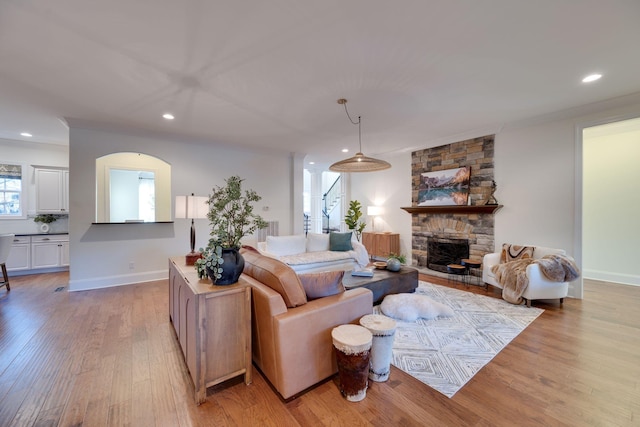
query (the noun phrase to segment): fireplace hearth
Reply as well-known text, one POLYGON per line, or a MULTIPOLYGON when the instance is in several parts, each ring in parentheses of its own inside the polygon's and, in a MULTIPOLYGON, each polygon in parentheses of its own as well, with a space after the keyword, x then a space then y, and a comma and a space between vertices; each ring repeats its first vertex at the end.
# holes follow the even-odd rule
POLYGON ((469 239, 459 239, 439 237, 431 237, 427 239, 427 268, 436 271, 447 273, 447 264, 460 264, 462 259, 469 258, 469 239))

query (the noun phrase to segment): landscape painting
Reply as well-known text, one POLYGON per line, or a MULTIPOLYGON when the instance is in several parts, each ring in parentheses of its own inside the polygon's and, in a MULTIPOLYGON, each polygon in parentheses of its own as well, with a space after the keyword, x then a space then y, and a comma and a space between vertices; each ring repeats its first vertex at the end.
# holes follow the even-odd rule
POLYGON ((421 173, 417 204, 420 206, 437 206, 460 205, 467 205, 469 196, 470 177, 471 167, 461 167, 463 168, 450 169, 441 171, 421 173))

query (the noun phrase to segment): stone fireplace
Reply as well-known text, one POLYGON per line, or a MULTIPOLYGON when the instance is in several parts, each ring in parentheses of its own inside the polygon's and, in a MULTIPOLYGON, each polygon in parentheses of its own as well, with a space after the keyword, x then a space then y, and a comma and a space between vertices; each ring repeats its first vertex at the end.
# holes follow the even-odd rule
POLYGON ((446 263, 444 269, 440 266, 443 262, 450 263, 462 258, 482 259, 485 254, 494 252, 494 208, 484 205, 491 192, 491 187, 494 179, 493 171, 494 134, 438 147, 412 152, 412 174, 413 188, 411 209, 405 209, 412 214, 412 262, 414 266, 446 273, 446 263), (471 166, 470 189, 470 206, 441 206, 427 207, 417 206, 418 190, 422 173, 471 166))
POLYGON ((469 243, 468 239, 453 239, 438 237, 429 237, 427 240, 427 268, 432 270, 447 273, 447 264, 460 264, 461 260, 469 258, 469 243))

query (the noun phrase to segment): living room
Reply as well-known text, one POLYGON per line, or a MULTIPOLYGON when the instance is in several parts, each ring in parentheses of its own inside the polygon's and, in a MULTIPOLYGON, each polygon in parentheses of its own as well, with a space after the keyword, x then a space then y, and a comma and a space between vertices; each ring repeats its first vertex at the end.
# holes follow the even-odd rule
MULTIPOLYGON (((251 109, 246 102, 253 96, 244 92, 242 102, 220 101, 231 109, 248 109, 257 118, 256 131, 240 115, 230 121, 238 128, 245 128, 244 137, 253 141, 253 145, 235 145, 235 136, 221 132, 214 137, 179 133, 166 122, 145 127, 128 117, 114 125, 113 111, 86 118, 60 113, 67 120, 67 142, 59 144, 32 142, 8 133, 21 130, 3 120, 0 147, 4 160, 69 168, 71 178, 69 190, 70 218, 67 225, 70 239, 70 266, 68 290, 79 291, 159 281, 167 278, 167 258, 187 253, 190 221, 177 219, 170 224, 96 224, 95 160, 112 152, 133 152, 153 155, 172 164, 172 195, 206 195, 226 178, 237 173, 264 198, 256 208, 265 219, 279 222, 281 235, 301 233, 303 212, 301 184, 303 172, 313 160, 319 168, 328 165, 313 158, 330 150, 322 147, 326 140, 336 138, 332 161, 351 156, 336 149, 346 144, 355 153, 357 146, 357 129, 350 125, 335 99, 348 97, 352 113, 363 116, 362 144, 364 153, 389 161, 391 169, 368 174, 350 174, 347 199, 360 200, 364 206, 378 203, 385 207, 384 228, 400 234, 401 252, 410 256, 412 237, 411 215, 399 208, 411 205, 411 152, 495 134, 494 174, 497 185, 496 197, 504 206, 495 216, 495 244, 518 242, 564 249, 582 266, 582 128, 640 116, 640 87, 632 86, 633 90, 609 89, 604 97, 594 87, 581 85, 582 74, 563 78, 583 93, 560 109, 533 108, 537 113, 508 120, 501 116, 490 116, 472 123, 456 118, 439 119, 440 109, 447 110, 446 98, 419 102, 398 82, 396 87, 381 90, 374 84, 368 86, 355 65, 342 80, 309 91, 305 100, 284 95, 273 110, 285 109, 289 112, 275 120, 282 126, 262 140, 261 132, 272 127, 264 125, 262 109, 251 109), (391 148, 379 141, 402 135, 412 122, 437 116, 430 124, 437 130, 404 140, 401 145, 391 148), (383 132, 378 123, 386 113, 392 115, 383 132), (419 115, 404 118, 405 110, 419 109, 419 115), (280 136, 298 145, 277 145, 280 136), (451 127, 438 128, 438 120, 453 122, 451 127), (377 96, 384 91, 393 93, 387 98, 377 96), (393 115, 386 103, 398 107, 393 115), (300 107, 307 99, 312 106, 300 107), (315 114, 320 108, 326 110, 322 115, 315 114)), ((26 98, 37 90, 14 74, 1 86, 10 98, 26 98), (14 94, 15 88, 26 89, 19 97, 14 94)), ((30 220, 0 220, 0 232, 35 232, 35 224, 30 220)), ((241 62, 278 46, 278 37, 274 36, 266 47, 240 46, 241 62)), ((357 20, 363 11, 353 5, 348 7, 346 18, 340 16, 343 5, 336 3, 333 15, 345 28, 350 19, 357 20)), ((264 89, 260 96, 267 100, 271 91, 287 92, 287 86, 267 90, 266 78, 258 78, 243 89, 249 92, 264 89)), ((482 98, 475 93, 469 93, 469 102, 457 107, 460 111, 482 114, 482 98)), ((210 231, 206 220, 196 220, 197 247, 204 246, 210 231)), ((139 81, 156 76, 147 69, 139 75, 127 69, 128 91, 139 81)), ((570 297, 584 298, 583 278, 571 284, 570 297)), ((542 103, 524 84, 512 97, 534 99, 542 103)), ((126 103, 126 110, 134 115, 146 94, 126 103)), ((246 26, 255 25, 264 32, 271 28, 252 14, 246 26)), ((633 39, 633 26, 625 27, 620 39, 633 39)), ((193 89, 194 81, 175 77, 183 88, 193 89)), ((201 113, 213 120, 224 106, 201 113)), ((624 73, 640 71, 626 62, 613 68, 628 68, 624 73)), ((445 32, 437 18, 431 17, 428 24, 445 32)), ((580 73, 590 72, 597 65, 586 61, 580 73)), ((31 6, 12 6, 28 17, 31 6)), ((80 38, 89 39, 85 27, 75 28, 80 38)), ((316 86, 316 82, 296 80, 298 87, 316 86)), ((224 30, 210 35, 209 39, 226 39, 224 30)), ((66 97, 73 98, 76 87, 66 86, 66 97)), ((635 15, 614 8, 614 17, 635 15)), ((382 27, 385 17, 377 15, 371 20, 382 27)), ((66 22, 60 14, 53 13, 53 23, 66 22)), ((390 47, 379 56, 390 58, 394 49, 390 47)), ((46 16, 46 10, 35 8, 37 17, 46 16)), ((491 112, 516 109, 509 104, 491 112)), ((638 12, 624 1, 616 5, 638 12)), ((481 67, 490 67, 488 58, 479 61, 481 67)), ((495 93, 487 87, 485 97, 494 97, 495 93)), ((66 63, 75 64, 79 57, 67 58, 66 63)), ((117 69, 110 77, 119 82, 117 69)), ((343 40, 353 33, 333 37, 343 40)), ((385 47, 384 39, 372 38, 385 47)), ((475 66, 472 56, 466 66, 475 66)), ((447 24, 456 23, 451 14, 447 24)), ((222 100, 229 94, 217 92, 222 100)), ((333 73, 340 75, 340 63, 333 73)), ((467 25, 474 19, 465 15, 467 25)), ((16 50, 7 48, 12 58, 16 50)), ((563 311, 552 311, 559 318, 563 311)), ((0 70, 7 73, 6 62, 0 70)), ((421 90, 423 96, 431 87, 421 90)))

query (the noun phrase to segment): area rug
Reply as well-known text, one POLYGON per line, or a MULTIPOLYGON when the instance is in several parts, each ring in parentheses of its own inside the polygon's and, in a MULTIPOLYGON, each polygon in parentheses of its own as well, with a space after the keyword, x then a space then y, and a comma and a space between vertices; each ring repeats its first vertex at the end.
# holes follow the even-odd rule
MULTIPOLYGON (((397 325, 393 349, 392 364, 407 373, 450 398, 461 388, 484 366, 488 363, 511 341, 545 310, 523 305, 513 305, 502 300, 420 281, 416 293, 424 294, 436 301, 451 307, 455 312, 454 316, 447 318, 441 317, 431 320, 419 319, 415 322, 397 321, 397 325)), ((380 307, 376 306, 373 313, 381 314, 380 307)))

